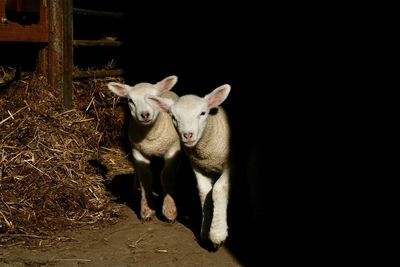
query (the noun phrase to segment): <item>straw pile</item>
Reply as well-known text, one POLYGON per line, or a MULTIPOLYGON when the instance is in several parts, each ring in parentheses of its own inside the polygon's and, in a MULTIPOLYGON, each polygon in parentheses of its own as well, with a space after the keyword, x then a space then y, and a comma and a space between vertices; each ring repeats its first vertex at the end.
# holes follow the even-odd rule
POLYGON ((44 77, 37 78, 26 72, 20 80, 15 81, 5 90, 0 93, 0 246, 7 246, 21 244, 28 246, 49 245, 60 239, 60 231, 83 225, 105 222, 115 222, 118 218, 118 206, 112 204, 111 196, 105 189, 105 178, 91 162, 101 162, 102 147, 122 147, 125 141, 123 132, 125 114, 123 100, 116 98, 107 92, 105 85, 111 78, 101 80, 92 79, 85 82, 75 82, 75 107, 71 110, 65 110, 56 90, 50 87, 44 77))

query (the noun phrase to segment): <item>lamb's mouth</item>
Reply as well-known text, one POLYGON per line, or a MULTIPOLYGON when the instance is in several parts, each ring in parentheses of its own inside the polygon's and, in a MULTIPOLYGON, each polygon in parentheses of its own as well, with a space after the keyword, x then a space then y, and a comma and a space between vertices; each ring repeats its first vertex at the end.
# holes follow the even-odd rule
POLYGON ((150 120, 143 120, 139 122, 144 125, 148 125, 151 124, 152 121, 150 120))
POLYGON ((195 145, 195 141, 193 140, 189 140, 191 141, 183 141, 184 145, 188 147, 193 147, 195 145))

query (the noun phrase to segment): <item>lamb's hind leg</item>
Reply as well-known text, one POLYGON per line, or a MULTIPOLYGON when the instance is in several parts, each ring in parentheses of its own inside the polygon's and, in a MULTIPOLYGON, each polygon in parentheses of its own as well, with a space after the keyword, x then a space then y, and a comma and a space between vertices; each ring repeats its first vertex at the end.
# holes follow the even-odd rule
POLYGON ((221 176, 215 183, 213 187, 212 196, 214 206, 213 213, 213 217, 211 223, 209 237, 212 242, 213 242, 214 246, 219 247, 224 242, 228 235, 227 216, 227 211, 229 192, 229 170, 227 167, 223 172, 221 176))
POLYGON ((180 154, 179 145, 177 147, 173 148, 165 155, 164 160, 164 165, 163 169, 161 173, 161 182, 163 189, 163 194, 164 198, 163 201, 162 212, 166 219, 171 222, 175 221, 177 217, 177 211, 176 204, 174 199, 175 197, 176 175, 177 167, 179 163, 180 158, 180 154))
POLYGON ((150 220, 155 214, 154 202, 152 198, 152 186, 153 180, 152 173, 150 167, 150 160, 145 158, 139 151, 133 149, 133 154, 135 165, 135 171, 139 179, 141 190, 141 206, 140 215, 142 220, 150 220))

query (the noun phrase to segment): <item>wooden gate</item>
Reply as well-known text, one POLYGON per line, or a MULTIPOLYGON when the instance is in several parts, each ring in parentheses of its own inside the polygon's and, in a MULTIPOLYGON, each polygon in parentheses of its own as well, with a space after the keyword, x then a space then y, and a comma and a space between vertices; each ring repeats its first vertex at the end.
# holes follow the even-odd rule
POLYGON ((99 17, 107 19, 117 20, 124 17, 123 12, 111 12, 97 9, 98 2, 88 1, 59 0, 55 1, 45 0, 0 0, 0 43, 22 43, 38 45, 39 49, 37 63, 37 70, 39 74, 47 77, 50 84, 61 91, 66 108, 72 108, 72 101, 73 89, 72 80, 82 78, 108 76, 119 76, 124 73, 121 69, 89 71, 73 71, 74 65, 74 50, 84 47, 121 47, 123 43, 115 38, 97 39, 83 40, 74 38, 74 17, 99 17), (82 2, 86 8, 78 7, 82 2), (92 4, 93 9, 89 8, 92 4))

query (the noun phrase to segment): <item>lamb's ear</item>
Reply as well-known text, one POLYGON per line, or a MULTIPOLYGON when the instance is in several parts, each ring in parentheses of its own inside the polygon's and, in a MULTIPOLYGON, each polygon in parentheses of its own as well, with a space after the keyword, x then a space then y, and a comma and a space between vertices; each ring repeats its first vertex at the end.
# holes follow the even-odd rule
POLYGON ((178 77, 174 75, 170 76, 169 76, 158 82, 156 85, 160 91, 160 93, 163 93, 172 89, 173 86, 177 83, 178 79, 178 77))
POLYGON ((123 97, 127 97, 128 95, 128 93, 131 87, 129 85, 113 82, 111 82, 107 84, 108 89, 119 96, 123 97))
POLYGON ((217 88, 210 93, 208 94, 204 97, 208 103, 208 108, 211 109, 219 106, 228 96, 230 92, 231 88, 231 87, 228 83, 217 88))
POLYGON ((145 99, 148 103, 161 111, 166 112, 168 112, 173 104, 174 104, 174 101, 171 99, 167 98, 163 98, 151 95, 147 95, 146 94, 145 99))

